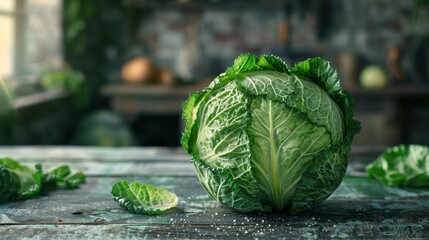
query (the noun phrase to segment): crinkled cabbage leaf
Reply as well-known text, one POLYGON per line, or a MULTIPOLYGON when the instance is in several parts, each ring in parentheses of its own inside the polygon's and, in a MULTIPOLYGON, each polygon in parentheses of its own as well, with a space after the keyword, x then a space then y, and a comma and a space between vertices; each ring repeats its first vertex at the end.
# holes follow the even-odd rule
POLYGON ((383 153, 373 162, 367 166, 366 171, 369 176, 387 185, 392 186, 415 187, 429 187, 429 147, 421 145, 399 145, 388 149, 383 153))
POLYGON ((127 181, 119 181, 113 185, 111 193, 117 203, 122 207, 133 213, 141 214, 154 215, 158 215, 176 206, 178 202, 178 199, 176 195, 170 191, 147 184, 135 182, 128 183, 127 181))

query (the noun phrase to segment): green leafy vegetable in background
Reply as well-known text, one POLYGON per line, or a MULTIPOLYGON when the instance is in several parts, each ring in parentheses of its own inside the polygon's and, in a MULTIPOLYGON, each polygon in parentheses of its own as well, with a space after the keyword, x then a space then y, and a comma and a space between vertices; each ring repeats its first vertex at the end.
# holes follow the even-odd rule
POLYGON ((64 69, 47 71, 43 72, 40 77, 41 85, 46 89, 54 89, 63 88, 71 93, 74 103, 75 108, 84 108, 89 104, 91 95, 90 90, 85 75, 81 72, 74 70, 70 68, 64 69))
POLYGON ((119 114, 111 111, 103 110, 99 110, 84 117, 78 124, 72 144, 75 145, 81 145, 104 146, 112 147, 131 146, 135 144, 135 137, 127 124, 119 114))
POLYGON ((301 62, 290 68, 279 57, 267 56, 256 57, 250 54, 245 54, 238 57, 232 66, 219 76, 203 91, 191 94, 183 107, 183 119, 187 121, 181 142, 186 152, 192 156, 198 177, 205 190, 217 201, 243 212, 266 211, 288 211, 292 213, 304 212, 328 198, 340 184, 345 174, 353 136, 359 132, 360 125, 353 117, 354 104, 350 95, 340 88, 340 81, 335 70, 324 59, 314 58, 301 62))
POLYGON ((164 189, 155 187, 151 185, 135 182, 130 183, 130 184, 126 181, 119 181, 113 185, 112 190, 112 194, 116 202, 122 207, 133 213, 141 214, 156 215, 160 214, 163 212, 176 206, 178 202, 178 198, 175 194, 164 189))
POLYGON ((420 145, 400 145, 388 149, 382 154, 372 163, 367 166, 366 171, 369 176, 374 178, 381 182, 390 186, 417 187, 429 187, 429 147, 420 145))
POLYGON ((82 172, 70 173, 70 168, 64 165, 52 168, 46 172, 43 172, 40 164, 37 164, 35 168, 28 167, 21 164, 17 161, 10 158, 0 158, 0 203, 11 201, 24 199, 36 196, 43 190, 50 188, 74 188, 85 182, 85 177, 82 172))

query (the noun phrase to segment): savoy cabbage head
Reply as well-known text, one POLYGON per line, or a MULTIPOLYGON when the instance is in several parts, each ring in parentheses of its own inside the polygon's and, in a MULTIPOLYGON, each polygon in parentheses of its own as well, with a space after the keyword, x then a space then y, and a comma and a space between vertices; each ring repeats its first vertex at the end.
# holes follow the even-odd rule
POLYGON ((181 141, 186 152, 192 156, 196 171, 203 188, 217 201, 243 212, 266 211, 287 211, 291 213, 299 213, 308 210, 329 197, 340 184, 345 174, 353 136, 360 131, 360 125, 353 117, 354 104, 350 95, 342 89, 336 72, 324 59, 314 58, 301 62, 290 68, 279 57, 267 56, 256 57, 250 54, 245 54, 238 57, 232 66, 219 76, 203 91, 191 94, 183 107, 183 115, 186 125, 181 141))

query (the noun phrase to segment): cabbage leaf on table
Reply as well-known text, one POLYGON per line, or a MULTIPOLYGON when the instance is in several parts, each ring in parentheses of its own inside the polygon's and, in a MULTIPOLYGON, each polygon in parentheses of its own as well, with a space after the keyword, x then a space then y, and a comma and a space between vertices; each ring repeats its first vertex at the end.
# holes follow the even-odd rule
POLYGON ((55 188, 75 188, 86 181, 85 175, 79 171, 72 172, 67 165, 55 166, 43 172, 41 164, 37 164, 34 168, 26 166, 15 160, 10 158, 0 158, 0 203, 25 199, 37 196, 43 190, 55 188))
POLYGON ((366 171, 369 176, 387 185, 391 186, 414 187, 429 187, 429 147, 421 145, 399 145, 388 149, 382 154, 372 163, 367 166, 366 171))
POLYGON ((159 215, 165 212, 170 209, 174 208, 178 203, 178 199, 175 193, 173 193, 165 189, 156 187, 149 184, 142 183, 136 182, 118 181, 113 185, 111 193, 114 199, 119 205, 127 210, 132 213, 140 214, 153 215, 159 215))
POLYGON ((40 193, 42 184, 42 173, 33 168, 22 165, 18 162, 12 159, 8 158, 2 158, 0 161, 0 203, 8 202, 12 200, 18 200, 32 197, 37 195, 40 193))

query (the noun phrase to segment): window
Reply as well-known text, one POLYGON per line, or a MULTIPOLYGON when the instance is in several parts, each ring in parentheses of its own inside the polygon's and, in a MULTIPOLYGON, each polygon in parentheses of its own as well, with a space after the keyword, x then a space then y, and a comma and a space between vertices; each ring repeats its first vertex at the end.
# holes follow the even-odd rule
POLYGON ((61 63, 62 56, 61 43, 61 0, 0 0, 0 75, 5 78, 36 74, 44 69, 49 68, 58 67, 61 63))
POLYGON ((13 71, 14 51, 14 45, 13 40, 15 27, 14 24, 14 15, 15 11, 14 0, 1 0, 0 3, 0 74, 3 76, 8 76, 12 75, 13 71))

